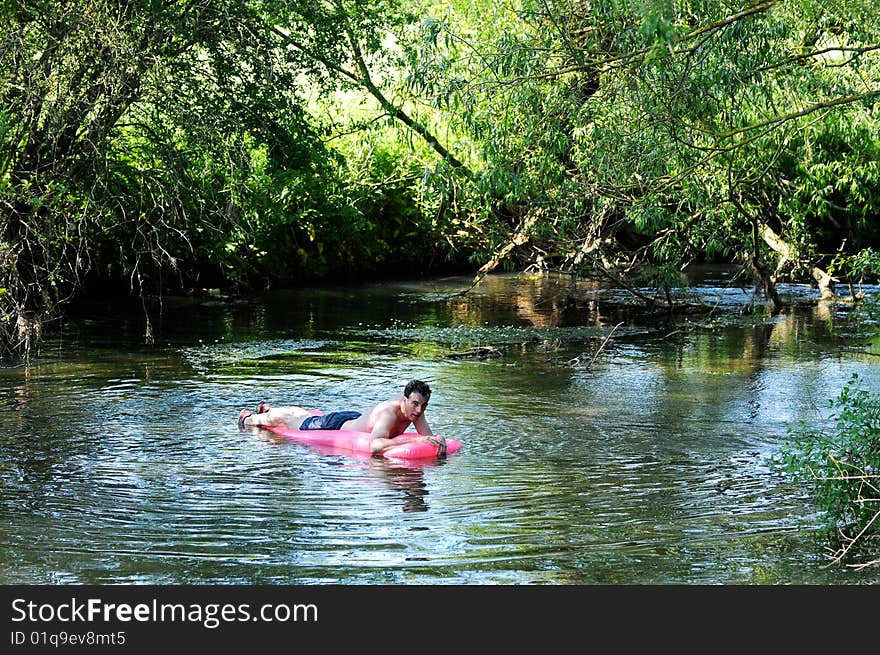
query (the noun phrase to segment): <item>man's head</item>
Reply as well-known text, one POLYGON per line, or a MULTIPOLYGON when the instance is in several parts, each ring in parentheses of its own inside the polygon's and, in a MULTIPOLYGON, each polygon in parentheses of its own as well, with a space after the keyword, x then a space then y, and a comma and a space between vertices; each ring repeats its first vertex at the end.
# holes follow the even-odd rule
POLYGON ((420 393, 426 401, 430 398, 431 390, 428 384, 420 380, 411 380, 405 387, 403 394, 408 399, 413 391, 420 393))
POLYGON ((427 407, 431 392, 430 388, 425 382, 417 380, 412 380, 405 387, 403 396, 403 410, 405 414, 410 421, 414 421, 423 414, 427 407))

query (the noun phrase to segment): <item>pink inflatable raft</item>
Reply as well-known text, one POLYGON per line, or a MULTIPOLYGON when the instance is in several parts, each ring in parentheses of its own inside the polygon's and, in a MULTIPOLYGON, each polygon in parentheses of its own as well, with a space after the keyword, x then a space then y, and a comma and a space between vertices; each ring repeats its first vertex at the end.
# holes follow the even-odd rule
MULTIPOLYGON (((325 449, 329 452, 343 451, 371 455, 371 433, 347 430, 302 430, 279 427, 264 426, 267 430, 301 444, 325 449)), ((414 460, 437 459, 440 448, 428 442, 408 442, 389 448, 381 453, 384 458, 395 460, 414 460)), ((461 449, 462 445, 457 439, 446 439, 446 454, 450 455, 461 449)), ((392 438, 397 439, 418 436, 416 432, 408 432, 392 438)), ((313 411, 316 415, 321 412, 313 411)))

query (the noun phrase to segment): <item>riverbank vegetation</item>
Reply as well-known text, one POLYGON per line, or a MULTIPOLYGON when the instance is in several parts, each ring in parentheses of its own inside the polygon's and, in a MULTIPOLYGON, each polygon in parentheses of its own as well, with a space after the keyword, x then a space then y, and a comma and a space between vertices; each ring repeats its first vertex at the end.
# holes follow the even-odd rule
POLYGON ((498 267, 557 269, 622 279, 639 270, 662 303, 680 269, 694 262, 736 262, 753 277, 775 309, 782 305, 775 287, 782 280, 812 280, 825 295, 880 274, 880 20, 873 0, 774 0, 530 1, 389 0, 308 2, 171 0, 4 0, 0 6, 0 351, 25 358, 50 320, 79 296, 114 289, 149 295, 217 287, 240 292, 334 277, 434 272, 454 267, 481 275, 498 267))
POLYGON ((833 430, 825 432, 805 423, 792 430, 792 440, 782 453, 782 460, 788 472, 799 482, 806 485, 825 517, 827 528, 835 535, 832 541, 839 546, 830 554, 835 563, 846 561, 848 566, 859 567, 880 565, 880 559, 851 563, 861 552, 876 552, 876 541, 880 533, 880 397, 862 388, 860 379, 855 375, 836 399, 831 402, 833 430))

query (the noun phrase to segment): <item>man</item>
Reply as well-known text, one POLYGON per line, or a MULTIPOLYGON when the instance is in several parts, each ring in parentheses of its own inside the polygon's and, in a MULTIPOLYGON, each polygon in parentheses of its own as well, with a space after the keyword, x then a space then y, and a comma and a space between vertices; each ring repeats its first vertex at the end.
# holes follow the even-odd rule
POLYGON ((241 410, 238 421, 240 428, 253 427, 284 427, 303 430, 347 430, 365 432, 372 434, 371 448, 372 454, 379 454, 390 447, 410 442, 424 441, 439 447, 441 456, 445 454, 446 447, 445 438, 439 435, 434 435, 425 418, 425 413, 431 394, 430 388, 424 381, 412 380, 405 387, 402 396, 383 401, 363 414, 353 411, 332 412, 322 416, 314 416, 306 409, 296 406, 272 407, 266 403, 260 403, 255 413, 247 409, 241 410), (402 434, 412 423, 419 436, 407 437, 391 440, 394 436, 402 434))

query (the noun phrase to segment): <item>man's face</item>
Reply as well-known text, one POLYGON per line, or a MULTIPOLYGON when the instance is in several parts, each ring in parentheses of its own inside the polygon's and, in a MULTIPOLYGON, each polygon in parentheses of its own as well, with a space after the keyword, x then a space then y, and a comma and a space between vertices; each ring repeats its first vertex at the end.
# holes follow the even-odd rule
POLYGON ((428 399, 418 392, 413 391, 409 397, 403 396, 404 412, 407 418, 414 421, 420 417, 426 410, 428 403, 428 399))

